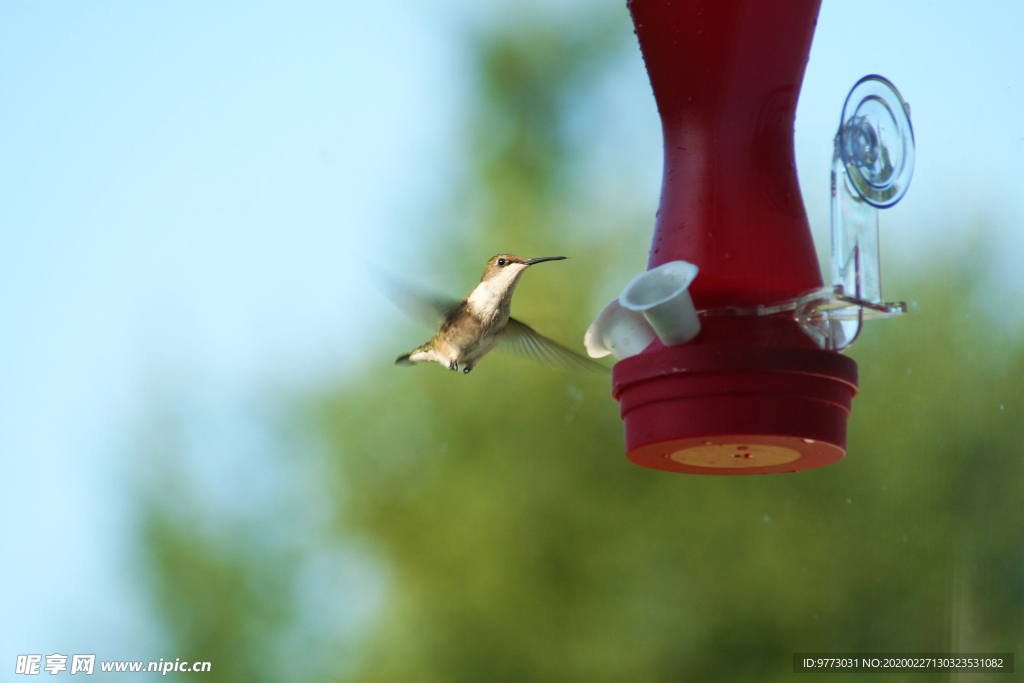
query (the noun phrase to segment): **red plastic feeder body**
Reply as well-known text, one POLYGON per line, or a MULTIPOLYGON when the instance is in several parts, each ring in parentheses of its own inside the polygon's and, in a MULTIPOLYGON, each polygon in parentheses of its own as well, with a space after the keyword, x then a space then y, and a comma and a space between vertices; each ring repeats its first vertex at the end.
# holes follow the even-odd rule
MULTIPOLYGON (((793 147, 795 109, 821 0, 717 0, 710 2, 675 0, 632 0, 628 3, 662 121, 665 153, 663 186, 648 268, 678 259, 694 263, 701 271, 689 290, 697 310, 758 306, 790 299, 821 287, 823 283, 797 181, 793 147)), ((702 333, 688 344, 666 347, 657 340, 640 354, 617 362, 613 374, 613 393, 620 402, 629 460, 646 467, 677 472, 726 475, 789 472, 827 465, 845 455, 847 421, 857 386, 857 364, 839 353, 820 350, 792 319, 773 316, 701 316, 702 333)))

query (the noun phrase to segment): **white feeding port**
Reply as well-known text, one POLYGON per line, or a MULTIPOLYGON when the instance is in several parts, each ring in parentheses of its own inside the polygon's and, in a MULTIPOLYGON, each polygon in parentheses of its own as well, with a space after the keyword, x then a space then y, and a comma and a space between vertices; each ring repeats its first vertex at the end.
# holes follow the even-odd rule
POLYGON ((618 300, 625 309, 642 314, 646 319, 660 340, 667 346, 683 344, 695 338, 701 331, 700 323, 688 289, 698 273, 698 266, 684 261, 672 261, 641 274, 628 284, 618 300))
POLYGON ((587 331, 583 341, 590 357, 599 358, 612 354, 619 360, 639 354, 654 341, 656 334, 642 314, 625 309, 616 299, 604 308, 587 331))

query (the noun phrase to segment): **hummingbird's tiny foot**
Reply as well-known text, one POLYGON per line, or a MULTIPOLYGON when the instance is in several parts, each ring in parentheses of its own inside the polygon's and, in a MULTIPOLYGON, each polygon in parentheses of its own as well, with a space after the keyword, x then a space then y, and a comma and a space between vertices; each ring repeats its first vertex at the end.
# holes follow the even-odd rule
POLYGON ((453 360, 449 362, 449 369, 453 371, 458 371, 459 369, 458 363, 453 360))

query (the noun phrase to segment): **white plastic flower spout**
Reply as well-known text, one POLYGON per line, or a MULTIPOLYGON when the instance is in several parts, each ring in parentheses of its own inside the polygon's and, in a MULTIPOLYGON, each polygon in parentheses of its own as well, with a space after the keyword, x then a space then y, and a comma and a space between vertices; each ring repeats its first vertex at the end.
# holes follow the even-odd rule
POLYGON ((655 332, 643 315, 623 308, 617 298, 606 306, 597 317, 585 334, 584 344, 590 357, 599 358, 612 354, 619 360, 641 353, 655 338, 655 332))
POLYGON ((672 261, 643 273, 630 282, 620 296, 619 301, 624 308, 644 315, 661 341, 667 346, 683 344, 693 339, 700 333, 701 327, 693 302, 688 289, 698 273, 698 266, 684 261, 672 261))
POLYGON ((596 358, 612 354, 620 360, 640 353, 657 337, 666 345, 686 344, 700 333, 700 324, 688 289, 698 272, 697 266, 683 261, 673 261, 641 274, 632 280, 617 300, 610 303, 598 316, 585 335, 584 343, 589 355, 596 358))

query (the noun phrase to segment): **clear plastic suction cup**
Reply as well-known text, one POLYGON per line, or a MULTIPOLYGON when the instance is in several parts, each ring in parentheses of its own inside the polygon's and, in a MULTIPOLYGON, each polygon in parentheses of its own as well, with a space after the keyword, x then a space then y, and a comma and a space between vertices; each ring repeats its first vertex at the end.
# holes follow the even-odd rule
POLYGON ((907 192, 913 173, 916 147, 908 107, 893 84, 881 76, 871 75, 859 80, 847 96, 835 140, 832 170, 832 297, 816 307, 816 314, 808 317, 804 329, 827 348, 838 350, 846 348, 856 339, 864 319, 890 317, 905 312, 905 303, 883 303, 881 290, 878 210, 894 206, 907 192))
POLYGON ((848 95, 844 105, 837 140, 837 147, 850 182, 857 193, 863 200, 877 208, 886 208, 898 202, 906 192, 913 174, 915 155, 914 139, 908 107, 893 84, 881 76, 869 75, 859 80, 848 95))

